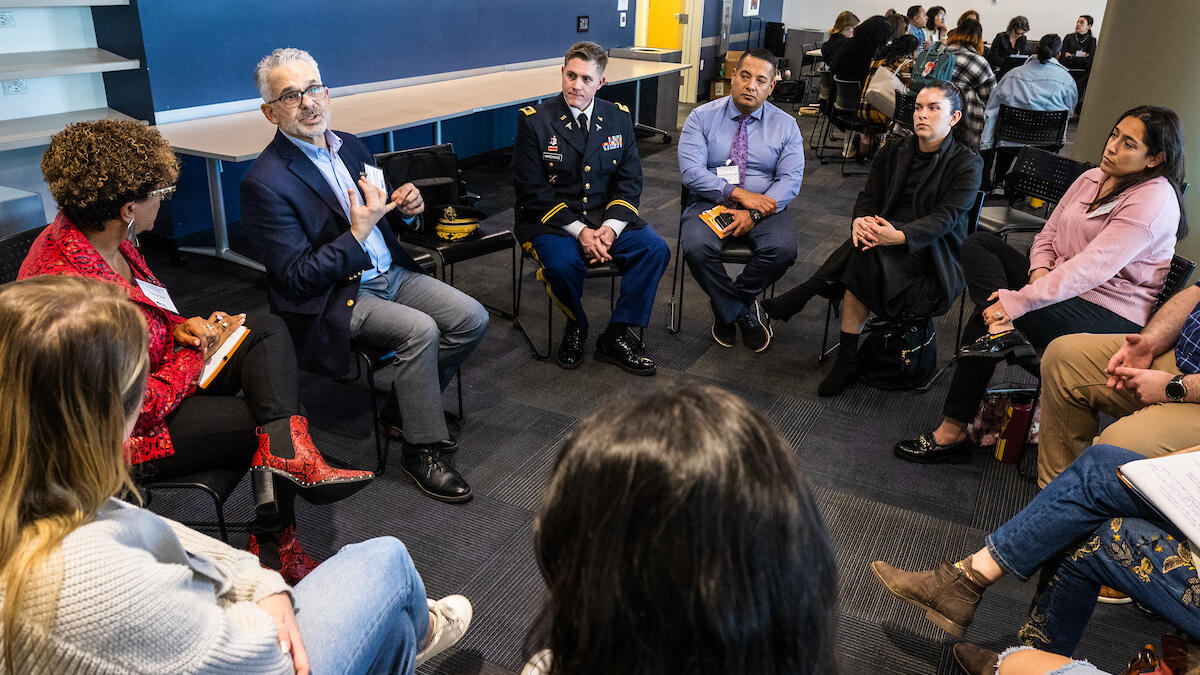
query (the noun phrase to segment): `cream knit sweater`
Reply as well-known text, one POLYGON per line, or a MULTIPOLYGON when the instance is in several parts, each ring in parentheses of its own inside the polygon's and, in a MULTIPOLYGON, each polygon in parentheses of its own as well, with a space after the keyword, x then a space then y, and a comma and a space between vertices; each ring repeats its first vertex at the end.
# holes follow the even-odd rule
POLYGON ((290 590, 278 574, 260 567, 256 557, 169 520, 113 499, 101 508, 95 519, 66 536, 60 548, 39 564, 26 589, 15 647, 17 668, 10 668, 0 660, 0 672, 69 675, 79 673, 294 673, 290 657, 280 652, 275 623, 255 602, 269 595, 290 590), (49 616, 49 633, 39 626, 49 616))

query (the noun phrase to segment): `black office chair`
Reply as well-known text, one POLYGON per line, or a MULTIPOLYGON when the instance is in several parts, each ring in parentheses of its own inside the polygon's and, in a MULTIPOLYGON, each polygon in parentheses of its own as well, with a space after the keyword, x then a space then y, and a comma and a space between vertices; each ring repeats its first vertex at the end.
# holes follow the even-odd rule
POLYGON ((814 119, 813 127, 809 135, 809 148, 815 152, 817 157, 821 159, 826 151, 834 150, 841 151, 840 139, 830 131, 830 117, 834 100, 834 77, 831 72, 825 71, 820 74, 819 84, 817 88, 817 113, 814 119), (831 145, 827 142, 831 140, 835 142, 831 145))
POLYGON ((1152 314, 1160 309, 1163 304, 1186 286, 1196 266, 1196 262, 1175 253, 1172 259, 1164 285, 1152 308, 1152 314))
POLYGON ((989 206, 982 209, 979 221, 979 229, 997 234, 1004 238, 1015 232, 1037 232, 1042 229, 1050 211, 1079 176, 1090 168, 1090 164, 1057 155, 1032 147, 1024 147, 1019 151, 1014 167, 1005 178, 1005 194, 1010 206, 989 206), (1016 200, 1025 196, 1045 201, 1044 216, 1039 216, 1028 213, 1013 206, 1016 200))
MULTIPOLYGON (((616 285, 616 279, 623 275, 623 271, 618 263, 614 260, 607 262, 590 264, 585 271, 585 279, 606 278, 610 279, 610 310, 615 307, 616 285)), ((553 336, 554 298, 547 292, 547 348, 545 353, 540 352, 531 340, 527 338, 531 350, 535 358, 544 361, 549 360, 553 352, 553 336)), ((538 263, 532 251, 532 244, 524 248, 525 254, 521 259, 519 275, 522 289, 524 279, 523 270, 526 257, 530 258, 536 265, 538 263)), ((644 346, 643 339, 644 331, 640 329, 638 335, 634 336, 640 345, 644 346)), ((520 292, 517 297, 519 308, 520 292)))
POLYGON ((16 280, 19 269, 32 244, 45 228, 45 224, 28 229, 15 231, 0 237, 0 284, 16 280))
POLYGON ((1020 148, 1012 146, 1000 146, 1001 142, 1014 143, 1020 146, 1032 146, 1055 154, 1063 147, 1070 111, 1038 111, 1012 107, 1001 104, 995 134, 995 144, 993 150, 987 153, 988 161, 985 170, 985 179, 990 179, 994 172, 1000 180, 1007 173, 1020 148))
MULTIPOLYGON (((520 255, 520 245, 512 231, 491 225, 484 220, 480 224, 476 234, 464 239, 451 241, 440 239, 434 231, 434 223, 428 223, 419 234, 412 234, 411 229, 398 223, 393 227, 407 247, 414 247, 436 259, 442 281, 454 285, 454 265, 497 252, 509 251, 512 259, 511 313, 485 303, 486 308, 503 318, 512 321, 532 347, 532 340, 520 320, 518 312, 518 259, 520 255)), ((378 154, 374 159, 390 185, 398 186, 411 181, 421 190, 427 209, 444 206, 472 206, 475 200, 471 197, 462 178, 452 144, 445 144, 378 154)), ((431 214, 430 220, 436 219, 436 214, 431 214)))
POLYGON ((892 120, 891 134, 900 135, 905 134, 910 135, 914 133, 914 122, 915 102, 916 94, 897 92, 896 95, 895 108, 892 120))
POLYGON ((168 490, 194 491, 203 493, 212 501, 216 519, 212 521, 181 521, 184 525, 197 529, 217 529, 222 540, 228 543, 228 530, 231 528, 248 532, 252 523, 248 521, 229 524, 225 518, 224 509, 225 504, 245 474, 246 470, 210 469, 186 475, 159 481, 139 481, 138 486, 144 494, 144 506, 149 509, 155 491, 168 490))
MULTIPOLYGON (((861 120, 858 114, 861 98, 862 84, 858 82, 834 77, 834 100, 832 109, 829 119, 831 125, 848 134, 859 133, 866 135, 883 133, 887 130, 886 126, 861 120)), ((841 174, 845 176, 863 172, 846 172, 847 157, 844 151, 841 155, 841 174)), ((824 157, 819 154, 820 161, 824 164, 824 157)))
MULTIPOLYGON (((682 187, 680 205, 681 210, 675 255, 675 262, 672 279, 672 289, 670 298, 668 331, 672 334, 678 334, 681 328, 685 282, 684 276, 685 272, 682 251, 682 235, 683 221, 682 214, 689 202, 690 193, 686 187, 682 187)), ((722 239, 722 247, 719 258, 722 263, 746 265, 754 256, 753 242, 748 236, 722 239)), ((770 286, 770 293, 773 298, 775 291, 775 283, 770 286)))
POLYGON ((795 81, 790 81, 786 80, 778 82, 770 98, 773 103, 781 108, 786 105, 791 107, 793 113, 803 105, 806 97, 807 88, 808 82, 802 79, 795 81))

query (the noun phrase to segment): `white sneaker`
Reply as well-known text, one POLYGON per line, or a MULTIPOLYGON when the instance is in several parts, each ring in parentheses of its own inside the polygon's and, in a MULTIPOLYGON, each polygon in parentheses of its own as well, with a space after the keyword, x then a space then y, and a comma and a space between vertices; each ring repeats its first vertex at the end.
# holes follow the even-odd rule
POLYGON ((471 622, 473 611, 470 601, 462 595, 449 595, 435 602, 431 599, 427 599, 428 606, 435 619, 430 628, 433 637, 426 648, 416 654, 415 661, 418 666, 457 643, 462 638, 471 622))

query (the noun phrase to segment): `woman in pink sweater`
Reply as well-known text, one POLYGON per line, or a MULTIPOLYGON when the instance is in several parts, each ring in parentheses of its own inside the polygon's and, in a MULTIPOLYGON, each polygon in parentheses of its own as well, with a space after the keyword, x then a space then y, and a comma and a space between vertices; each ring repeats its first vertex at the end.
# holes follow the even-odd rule
POLYGON ((1176 113, 1163 107, 1143 106, 1125 112, 1113 127, 1099 168, 1086 171, 1070 187, 1037 237, 1028 257, 989 232, 970 234, 961 251, 969 292, 978 310, 964 328, 965 341, 977 340, 963 348, 943 409, 944 419, 935 431, 895 444, 894 455, 917 463, 968 462, 973 447, 967 438, 967 424, 974 418, 998 359, 1028 359, 1058 336, 1075 333, 1134 333, 1146 323, 1169 269, 1176 239, 1187 235, 1181 192, 1184 169, 1183 133, 1176 113))

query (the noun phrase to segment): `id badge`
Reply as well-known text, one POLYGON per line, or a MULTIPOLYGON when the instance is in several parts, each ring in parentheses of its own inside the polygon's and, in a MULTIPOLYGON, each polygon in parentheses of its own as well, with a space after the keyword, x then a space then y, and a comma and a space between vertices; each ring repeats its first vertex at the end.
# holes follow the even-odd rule
POLYGON ((718 177, 723 179, 728 183, 732 185, 736 185, 740 183, 739 170, 736 165, 724 165, 716 168, 716 173, 718 177))
POLYGON ((165 288, 144 281, 139 279, 134 279, 145 296, 161 308, 175 314, 180 314, 165 288))
POLYGON ((361 174, 370 184, 376 187, 380 190, 386 193, 386 187, 382 170, 377 167, 369 165, 364 163, 361 174))

